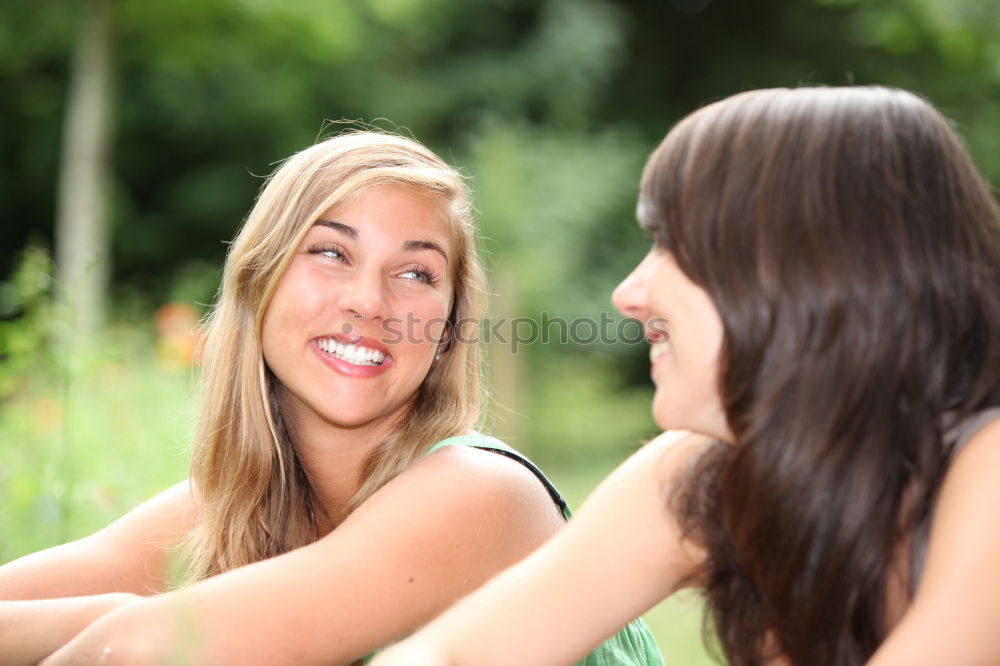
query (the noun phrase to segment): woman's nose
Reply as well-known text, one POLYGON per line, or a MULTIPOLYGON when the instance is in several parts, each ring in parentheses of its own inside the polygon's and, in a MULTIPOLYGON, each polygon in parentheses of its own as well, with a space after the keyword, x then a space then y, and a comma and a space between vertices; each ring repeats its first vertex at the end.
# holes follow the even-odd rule
POLYGON ((380 319, 386 317, 388 310, 388 304, 386 291, 387 287, 379 274, 374 271, 368 271, 358 270, 352 278, 341 285, 341 291, 338 298, 338 305, 340 309, 357 319, 380 319))
POLYGON ((630 318, 642 319, 645 311, 648 264, 649 257, 647 255, 614 290, 612 294, 612 302, 615 308, 624 316, 630 318))

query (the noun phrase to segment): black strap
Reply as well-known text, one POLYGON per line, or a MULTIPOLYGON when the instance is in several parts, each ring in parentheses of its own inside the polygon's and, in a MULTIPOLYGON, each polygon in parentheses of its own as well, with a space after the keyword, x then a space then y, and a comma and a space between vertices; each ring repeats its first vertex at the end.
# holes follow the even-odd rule
POLYGON ((564 518, 569 518, 571 513, 566 501, 559 492, 536 465, 525 457, 515 452, 503 449, 486 446, 473 445, 474 448, 493 452, 505 456, 522 464, 532 472, 545 487, 551 497, 562 514, 564 518))

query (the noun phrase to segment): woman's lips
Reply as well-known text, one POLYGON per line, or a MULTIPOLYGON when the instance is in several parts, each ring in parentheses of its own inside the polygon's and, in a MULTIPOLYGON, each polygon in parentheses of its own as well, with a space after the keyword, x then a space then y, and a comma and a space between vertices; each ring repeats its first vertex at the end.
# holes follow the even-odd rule
POLYGON ((380 365, 391 355, 371 343, 365 344, 362 338, 358 342, 345 344, 332 337, 316 338, 316 343, 320 350, 354 365, 380 365))
POLYGON ((324 363, 342 375, 361 378, 374 377, 387 371, 394 363, 393 357, 384 346, 368 338, 355 338, 358 342, 346 344, 340 340, 338 335, 313 339, 312 346, 324 363))

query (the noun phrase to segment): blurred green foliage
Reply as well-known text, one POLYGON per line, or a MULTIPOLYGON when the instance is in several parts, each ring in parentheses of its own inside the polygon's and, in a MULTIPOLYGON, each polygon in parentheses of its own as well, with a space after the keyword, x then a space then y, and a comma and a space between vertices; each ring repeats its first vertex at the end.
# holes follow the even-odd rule
POLYGON ((0 283, 0 400, 13 392, 32 366, 51 359, 48 342, 48 329, 51 325, 52 313, 51 291, 54 271, 51 258, 46 248, 33 242, 27 246, 21 254, 19 263, 9 279, 0 283))

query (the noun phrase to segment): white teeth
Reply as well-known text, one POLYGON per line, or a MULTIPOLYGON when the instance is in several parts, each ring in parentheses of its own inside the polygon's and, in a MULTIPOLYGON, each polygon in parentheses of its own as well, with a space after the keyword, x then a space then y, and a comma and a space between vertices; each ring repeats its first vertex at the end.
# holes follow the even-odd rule
POLYGON ((345 345, 332 338, 321 338, 318 342, 319 348, 323 351, 354 365, 378 366, 382 364, 386 355, 380 351, 350 344, 345 345))
POLYGON ((669 348, 667 341, 651 343, 649 355, 650 362, 654 362, 661 356, 667 353, 669 348))

